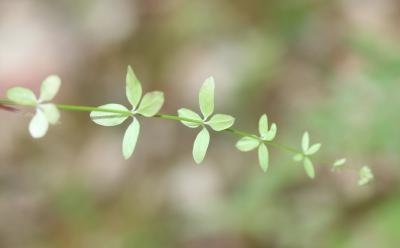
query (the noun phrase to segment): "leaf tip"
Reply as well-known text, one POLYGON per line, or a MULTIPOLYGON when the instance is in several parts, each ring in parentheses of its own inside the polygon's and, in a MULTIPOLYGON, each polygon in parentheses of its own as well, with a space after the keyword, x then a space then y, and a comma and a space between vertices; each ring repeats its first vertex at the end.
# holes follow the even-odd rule
POLYGON ((205 83, 208 83, 212 85, 215 85, 215 78, 212 76, 208 76, 210 77, 206 78, 205 83))
POLYGON ((130 75, 135 75, 134 71, 131 65, 128 65, 127 68, 127 74, 130 75))

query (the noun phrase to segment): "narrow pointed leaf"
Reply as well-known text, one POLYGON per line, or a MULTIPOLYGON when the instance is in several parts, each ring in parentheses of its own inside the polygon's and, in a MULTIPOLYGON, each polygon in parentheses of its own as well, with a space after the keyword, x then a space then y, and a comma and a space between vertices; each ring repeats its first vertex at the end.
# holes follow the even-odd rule
POLYGON ((48 129, 49 125, 48 121, 47 121, 46 117, 43 112, 39 109, 36 113, 34 117, 32 119, 29 125, 29 131, 32 137, 37 139, 38 138, 42 138, 46 133, 48 129))
POLYGON ((193 157, 196 163, 199 164, 203 161, 207 151, 209 145, 210 139, 210 135, 207 129, 204 127, 199 133, 196 138, 194 142, 193 149, 193 157))
POLYGON ((133 107, 136 108, 139 102, 142 95, 142 89, 140 81, 137 78, 131 66, 128 66, 128 68, 126 78, 126 95, 128 100, 133 107))
MULTIPOLYGON (((119 113, 106 112, 98 111, 92 111, 90 114, 90 119, 91 117, 92 121, 99 125, 106 126, 115 126, 120 124, 124 122, 129 116, 130 115, 119 113)), ((118 111, 129 112, 129 110, 125 107, 123 105, 111 103, 112 104, 108 104, 97 107, 99 108, 118 111)))
POLYGON ((267 147, 265 144, 261 144, 258 149, 258 155, 260 166, 264 172, 266 172, 268 168, 269 164, 269 155, 267 147))
POLYGON ((213 77, 209 77, 209 78, 205 80, 200 90, 199 95, 199 103, 201 111, 205 119, 206 119, 213 113, 214 109, 214 92, 215 86, 214 79, 213 77))
POLYGON ((59 121, 60 117, 60 113, 55 104, 47 103, 49 104, 41 104, 40 106, 40 110, 41 108, 43 112, 46 117, 46 118, 50 124, 55 124, 59 121))
POLYGON ((29 89, 21 87, 14 87, 8 90, 7 91, 7 98, 12 101, 19 104, 27 105, 31 105, 36 104, 37 100, 36 97, 33 92, 29 89))
POLYGON ((322 144, 318 143, 313 145, 307 150, 306 155, 312 155, 319 151, 321 147, 321 145, 322 144))
POLYGON ((140 131, 140 125, 139 121, 135 118, 134 118, 132 123, 129 126, 125 132, 123 139, 122 149, 124 158, 127 159, 131 157, 135 149, 139 135, 140 131))
POLYGON ((229 128, 234 124, 235 118, 229 115, 221 114, 217 114, 213 116, 212 117, 208 122, 207 124, 214 130, 217 131, 221 131, 229 128))
POLYGON ((266 114, 265 114, 261 116, 259 120, 259 131, 260 135, 263 139, 267 136, 268 132, 268 119, 266 114))
POLYGON ((346 162, 347 161, 346 158, 344 158, 336 160, 333 164, 333 167, 336 168, 343 166, 346 162))
MULTIPOLYGON (((202 122, 202 120, 200 116, 196 113, 190 110, 185 108, 182 108, 178 110, 178 116, 182 118, 185 118, 197 121, 202 122)), ((200 126, 202 124, 198 123, 191 122, 185 121, 181 121, 181 123, 188 127, 192 128, 196 128, 200 126)))
POLYGON ((159 91, 154 91, 146 94, 144 96, 141 102, 137 112, 142 115, 147 117, 151 117, 158 113, 159 111, 162 107, 164 103, 164 93, 159 91))
POLYGON ((340 159, 339 159, 334 162, 332 167, 331 170, 333 171, 335 171, 339 170, 342 166, 343 167, 347 160, 344 158, 340 159))
POLYGON ((309 158, 305 157, 307 158, 304 158, 304 163, 303 161, 305 172, 306 170, 306 173, 309 177, 313 179, 315 176, 315 172, 314 167, 312 162, 309 158))
POLYGON ((58 76, 54 75, 52 75, 48 77, 42 82, 41 88, 39 101, 41 102, 45 101, 49 101, 53 99, 58 92, 61 85, 61 80, 58 76))
POLYGON ((308 132, 306 132, 303 134, 302 141, 302 148, 304 153, 306 153, 309 148, 309 136, 308 132))
POLYGON ((253 150, 259 146, 260 145, 260 141, 256 139, 249 137, 242 137, 236 144, 236 148, 241 151, 243 152, 247 152, 253 150))
POLYGON ((275 138, 277 131, 277 127, 275 123, 274 122, 271 126, 270 130, 267 133, 265 137, 265 140, 270 141, 271 141, 275 138))

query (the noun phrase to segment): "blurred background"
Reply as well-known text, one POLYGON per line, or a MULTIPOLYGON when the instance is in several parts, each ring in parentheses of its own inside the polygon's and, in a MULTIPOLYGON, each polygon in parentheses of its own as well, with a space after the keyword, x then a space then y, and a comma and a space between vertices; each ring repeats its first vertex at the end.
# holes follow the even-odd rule
POLYGON ((212 74, 216 79, 216 111, 237 116, 235 127, 256 133, 259 115, 266 113, 279 127, 277 141, 296 147, 300 146, 301 134, 306 130, 310 131, 312 142, 322 142, 323 148, 316 158, 317 178, 309 181, 301 165, 292 161, 292 155, 270 148, 270 170, 265 174, 259 168, 256 153, 241 153, 234 148, 237 138, 227 133, 212 134, 210 149, 203 164, 196 167, 191 156, 192 143, 197 132, 173 121, 141 118, 142 128, 138 145, 133 157, 125 162, 122 157, 121 143, 125 125, 106 129, 91 122, 87 113, 62 112, 61 124, 51 128, 46 137, 40 140, 33 140, 27 131, 31 112, 0 112, 0 247, 10 248, 85 247, 210 247, 275 247, 294 248, 327 247, 399 247, 400 212, 399 169, 400 133, 398 129, 400 101, 400 2, 396 0, 233 0, 203 0, 199 1, 169 0, 56 0, 0 0, 0 96, 4 97, 6 88, 18 85, 32 88, 37 92, 42 81, 48 74, 59 74, 64 82, 56 101, 60 103, 96 106, 112 102, 127 104, 124 93, 126 66, 131 63, 146 91, 159 90, 165 91, 166 103, 161 112, 174 114, 180 106, 198 110, 197 93, 204 79, 212 74), (330 162, 346 156, 351 167, 357 168, 367 163, 374 170, 376 181, 365 187, 357 187, 357 173, 347 172, 331 173, 330 162))

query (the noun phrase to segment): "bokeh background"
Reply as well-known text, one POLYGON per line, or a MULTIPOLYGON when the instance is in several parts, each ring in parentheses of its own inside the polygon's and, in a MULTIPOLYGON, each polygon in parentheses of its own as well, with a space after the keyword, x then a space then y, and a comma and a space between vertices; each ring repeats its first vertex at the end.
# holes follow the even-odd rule
POLYGON ((0 248, 87 247, 234 247, 279 247, 290 248, 331 247, 400 247, 399 147, 400 71, 400 2, 396 0, 152 0, 56 0, 1 0, 0 5, 0 95, 4 97, 6 88, 17 85, 30 87, 37 91, 42 80, 49 74, 59 74, 64 81, 56 102, 94 106, 112 102, 127 104, 124 89, 126 66, 131 63, 146 90, 163 90, 167 98, 162 113, 174 113, 181 107, 197 109, 198 90, 204 79, 212 74, 216 79, 216 110, 237 116, 236 127, 255 132, 259 116, 265 113, 278 124, 278 141, 293 146, 299 146, 301 135, 307 129, 313 141, 323 143, 323 149, 316 157, 317 177, 314 181, 307 178, 302 167, 292 161, 291 155, 272 148, 269 173, 262 173, 258 166, 256 153, 241 153, 234 148, 237 138, 227 133, 213 134, 209 151, 204 163, 196 167, 191 157, 191 146, 197 132, 172 121, 157 119, 141 119, 142 127, 140 139, 134 157, 124 162, 121 153, 121 140, 126 125, 110 128, 100 127, 91 122, 86 113, 62 112, 61 124, 51 128, 46 137, 40 140, 30 138, 27 128, 31 113, 26 111, 15 113, 0 111, 0 248), (376 181, 365 187, 357 187, 357 174, 350 171, 337 173, 330 172, 330 162, 346 156, 352 169, 368 164, 375 173, 376 181))

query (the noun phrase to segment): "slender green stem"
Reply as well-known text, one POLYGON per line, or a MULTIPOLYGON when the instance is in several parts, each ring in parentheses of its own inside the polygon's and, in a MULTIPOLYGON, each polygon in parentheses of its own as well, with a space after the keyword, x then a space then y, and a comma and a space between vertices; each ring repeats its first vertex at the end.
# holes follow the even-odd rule
MULTIPOLYGON (((264 143, 276 148, 295 154, 301 153, 303 152, 296 149, 285 145, 270 141, 263 141, 264 143)), ((225 130, 225 131, 230 132, 239 136, 244 137, 250 137, 252 138, 261 140, 258 136, 253 134, 236 129, 232 128, 230 128, 225 130)))
MULTIPOLYGON (((58 108, 63 110, 85 112, 90 112, 94 111, 111 113, 129 116, 133 116, 135 113, 128 111, 118 110, 99 107, 83 106, 77 105, 55 104, 58 108)), ((205 124, 201 121, 188 118, 180 117, 176 115, 162 114, 158 114, 152 117, 164 119, 189 122, 199 124, 205 124)), ((294 148, 281 144, 275 142, 267 141, 262 141, 266 144, 284 151, 295 154, 302 153, 302 152, 294 148)), ((242 137, 249 137, 260 140, 260 139, 257 135, 243 131, 233 128, 229 128, 224 131, 229 132, 242 137)), ((35 106, 31 104, 19 104, 9 100, 5 99, 0 99, 0 104, 6 105, 25 106, 35 106)))
POLYGON ((9 100, 5 99, 0 99, 0 104, 7 105, 18 105, 13 102, 9 100))
POLYGON ((199 124, 203 124, 203 122, 201 121, 196 120, 188 118, 181 117, 174 115, 162 114, 158 114, 152 117, 155 117, 165 119, 180 121, 182 121, 194 123, 199 124))
POLYGON ((94 111, 103 112, 112 113, 130 116, 131 115, 133 115, 133 113, 129 111, 119 110, 105 108, 97 107, 84 106, 72 105, 58 104, 54 104, 58 107, 57 108, 64 110, 76 111, 85 112, 90 112, 94 111))

